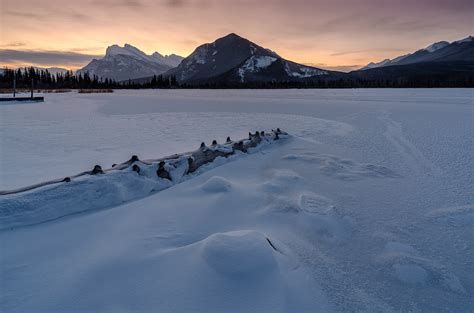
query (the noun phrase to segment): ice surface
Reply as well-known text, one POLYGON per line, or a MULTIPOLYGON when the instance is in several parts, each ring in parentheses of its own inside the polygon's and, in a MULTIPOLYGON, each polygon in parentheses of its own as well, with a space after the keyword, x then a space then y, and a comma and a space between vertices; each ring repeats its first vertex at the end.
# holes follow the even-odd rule
MULTIPOLYGON (((189 90, 117 91, 112 94, 46 94, 44 103, 0 105, 0 175, 1 189, 10 189, 91 169, 96 164, 109 165, 129 159, 135 153, 143 160, 196 149, 200 143, 245 137, 248 132, 280 127, 294 136, 290 139, 231 162, 220 159, 194 177, 148 197, 151 190, 166 182, 147 180, 147 171, 141 179, 116 178, 116 184, 102 184, 100 175, 86 182, 75 181, 60 193, 27 193, 23 201, 12 203, 9 197, 0 197, 2 216, 12 213, 34 225, 4 229, 0 232, 1 254, 0 312, 138 311, 209 312, 332 312, 350 311, 391 312, 471 312, 474 295, 473 238, 474 221, 472 89, 376 90, 189 90), (51 209, 88 211, 36 225, 38 215, 25 213, 35 211, 48 215, 51 209), (144 193, 139 200, 129 201, 129 191, 144 193), (78 206, 77 196, 86 202, 78 206)), ((175 171, 184 171, 186 162, 176 165, 175 171)))

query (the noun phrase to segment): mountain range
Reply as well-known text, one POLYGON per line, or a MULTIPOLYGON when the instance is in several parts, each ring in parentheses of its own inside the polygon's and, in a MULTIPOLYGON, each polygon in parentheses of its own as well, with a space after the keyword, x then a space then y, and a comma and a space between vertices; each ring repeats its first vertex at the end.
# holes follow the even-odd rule
POLYGON ((178 65, 182 61, 183 57, 173 54, 164 56, 158 52, 148 55, 137 48, 129 44, 125 44, 123 48, 117 45, 108 46, 104 57, 100 59, 94 59, 87 65, 83 68, 77 71, 78 74, 83 74, 87 72, 90 76, 95 75, 102 78, 107 78, 119 81, 127 80, 162 74, 178 65))
POLYGON ((262 47, 252 42, 233 33, 218 39, 212 43, 203 44, 195 49, 193 53, 184 59, 177 67, 165 73, 168 75, 175 75, 178 82, 193 83, 197 83, 217 81, 225 81, 231 83, 243 83, 263 81, 289 81, 318 76, 325 76, 330 74, 330 71, 304 65, 289 61, 281 57, 276 53, 268 49, 262 47))
POLYGON ((468 37, 451 43, 444 41, 437 42, 425 48, 416 51, 416 52, 400 56, 393 59, 386 59, 377 63, 370 63, 360 70, 364 70, 389 66, 398 65, 404 65, 424 62, 443 61, 474 61, 474 53, 473 36, 468 37))
POLYGON ((123 48, 115 44, 107 48, 105 56, 101 59, 95 59, 77 72, 122 81, 130 80, 137 83, 148 83, 155 75, 174 76, 179 84, 190 86, 220 85, 233 86, 268 83, 307 84, 317 82, 384 80, 403 81, 416 83, 420 81, 432 80, 455 81, 461 79, 465 81, 474 81, 474 41, 472 36, 453 42, 440 41, 412 53, 375 63, 371 63, 361 69, 347 73, 326 70, 293 62, 283 58, 273 51, 232 33, 213 42, 200 45, 186 58, 175 55, 164 56, 156 52, 149 55, 126 43, 123 48))

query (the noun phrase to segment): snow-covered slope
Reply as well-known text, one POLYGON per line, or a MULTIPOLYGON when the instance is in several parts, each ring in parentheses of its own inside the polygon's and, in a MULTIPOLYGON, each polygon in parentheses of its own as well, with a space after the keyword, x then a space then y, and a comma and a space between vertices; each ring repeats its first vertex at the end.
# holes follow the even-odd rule
POLYGON ((176 66, 180 63, 183 58, 174 54, 164 56, 156 52, 151 55, 146 54, 137 48, 126 43, 123 47, 116 45, 109 46, 103 59, 95 59, 83 68, 77 71, 80 74, 89 73, 90 76, 95 75, 104 78, 112 79, 119 81, 144 77, 148 76, 159 75, 176 66))
POLYGON ((377 63, 371 62, 360 70, 364 70, 395 65, 401 65, 412 64, 420 62, 427 62, 434 61, 438 62, 447 61, 473 61, 474 46, 471 35, 469 37, 450 43, 446 41, 442 41, 432 44, 425 48, 416 51, 416 52, 400 56, 393 59, 387 59, 377 63))
MULTIPOLYGON (((473 258, 474 194, 472 188, 472 91, 468 89, 403 89, 347 90, 175 90, 117 91, 112 94, 88 95, 74 93, 45 95, 45 102, 0 106, 0 136, 2 140, 0 177, 1 189, 7 189, 77 172, 97 164, 108 166, 137 154, 144 159, 196 149, 200 142, 244 137, 250 129, 269 129, 278 126, 292 134, 291 138, 213 168, 160 192, 147 193, 154 185, 145 179, 138 183, 127 173, 116 179, 116 185, 105 184, 107 174, 54 194, 58 189, 51 188, 48 196, 37 194, 38 213, 54 209, 66 211, 82 201, 85 212, 30 226, 8 228, 0 231, 1 256, 0 312, 318 312, 470 312, 474 295, 473 258), (136 193, 141 199, 106 208, 98 203, 116 204, 136 193)), ((3 215, 14 214, 20 220, 31 202, 19 200, 16 212, 5 205, 7 197, 0 196, 0 209, 3 215)))
POLYGON ((450 43, 446 41, 440 41, 442 42, 437 42, 423 49, 426 51, 432 53, 449 45, 450 43))
POLYGON ((224 82, 242 82, 269 81, 284 81, 328 75, 328 71, 287 61, 271 50, 263 48, 252 42, 233 33, 218 39, 214 42, 199 46, 193 53, 182 61, 179 66, 171 70, 167 74, 174 74, 178 80, 182 82, 197 82, 204 83, 213 81, 224 82))
POLYGON ((175 54, 165 55, 163 55, 158 52, 154 52, 151 56, 152 59, 159 63, 162 63, 168 65, 173 68, 179 65, 179 64, 184 58, 175 54))

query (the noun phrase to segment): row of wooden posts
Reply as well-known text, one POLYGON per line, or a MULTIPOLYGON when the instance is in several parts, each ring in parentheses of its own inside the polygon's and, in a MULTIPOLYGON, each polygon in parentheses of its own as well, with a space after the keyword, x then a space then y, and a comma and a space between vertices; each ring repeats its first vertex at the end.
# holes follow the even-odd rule
MULTIPOLYGON (((207 147, 203 141, 199 147, 200 148, 192 152, 181 154, 177 154, 159 160, 158 167, 156 172, 158 177, 165 179, 171 180, 170 173, 165 169, 166 161, 171 161, 179 159, 181 156, 188 155, 188 167, 187 174, 193 173, 202 166, 213 161, 218 157, 227 157, 238 151, 246 153, 248 149, 253 148, 260 144, 265 135, 274 140, 279 140, 281 134, 287 134, 278 128, 269 134, 267 134, 263 131, 257 131, 254 133, 249 132, 249 136, 247 140, 241 140, 234 142, 228 136, 224 145, 224 146, 233 148, 228 151, 216 149, 218 145, 217 141, 213 140, 211 146, 207 147)), ((135 154, 130 160, 119 165, 114 164, 110 170, 121 170, 127 168, 132 164, 132 170, 140 174, 141 169, 139 165, 134 163, 139 162, 148 165, 157 162, 144 161, 140 160, 135 154)), ((91 175, 104 174, 105 172, 100 165, 95 165, 93 169, 88 173, 91 175)), ((63 180, 67 182, 71 181, 70 177, 67 177, 63 180)))
POLYGON ((213 161, 218 157, 228 157, 238 151, 246 153, 249 149, 253 148, 260 144, 264 138, 272 140, 279 140, 281 135, 288 135, 279 128, 268 133, 262 131, 253 133, 249 133, 248 139, 233 141, 228 136, 225 143, 219 146, 215 139, 210 146, 206 146, 204 141, 197 150, 190 152, 180 154, 176 154, 155 160, 141 160, 135 155, 129 160, 120 164, 115 164, 110 168, 104 169, 99 165, 95 165, 92 170, 86 171, 73 176, 66 177, 48 181, 12 190, 0 191, 0 195, 4 195, 15 194, 54 184, 71 182, 72 179, 87 175, 94 175, 103 174, 110 171, 123 170, 131 166, 133 171, 140 173, 141 169, 139 164, 149 165, 158 164, 156 175, 161 178, 171 180, 171 176, 167 169, 166 164, 172 165, 180 161, 187 156, 188 168, 186 174, 192 173, 202 166, 213 161))

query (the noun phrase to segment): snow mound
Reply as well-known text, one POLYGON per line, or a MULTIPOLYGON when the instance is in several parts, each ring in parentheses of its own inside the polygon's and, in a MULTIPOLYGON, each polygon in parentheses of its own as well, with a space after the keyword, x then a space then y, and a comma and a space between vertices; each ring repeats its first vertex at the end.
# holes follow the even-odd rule
POLYGON ((290 197, 280 196, 276 196, 273 202, 269 205, 268 209, 272 212, 283 213, 300 213, 301 209, 297 201, 296 200, 290 197))
POLYGON ((332 211, 335 207, 331 200, 323 196, 312 193, 302 193, 299 198, 299 203, 301 210, 311 213, 327 214, 332 211))
POLYGON ((344 159, 337 156, 329 155, 320 155, 313 153, 305 153, 303 154, 289 154, 283 157, 284 160, 298 161, 302 161, 314 164, 319 164, 321 172, 326 175, 343 180, 359 180, 365 178, 398 178, 400 176, 392 170, 386 167, 372 164, 359 163, 349 159, 344 159))
POLYGON ((259 185, 259 189, 263 191, 263 192, 272 193, 277 193, 281 192, 286 189, 286 186, 277 182, 272 181, 268 181, 259 185))
POLYGON ((231 190, 232 186, 231 182, 224 178, 219 176, 214 176, 210 178, 205 182, 205 183, 201 185, 201 189, 207 192, 212 193, 227 192, 231 190))
POLYGON ((202 256, 209 266, 219 273, 226 275, 251 275, 269 273, 277 270, 277 263, 274 257, 275 250, 267 237, 260 232, 245 230, 214 234, 205 239, 202 246, 202 256))
POLYGON ((112 207, 134 199, 145 197, 154 192, 170 187, 173 183, 155 176, 151 178, 147 177, 147 169, 143 165, 141 174, 133 173, 131 169, 109 173, 105 175, 89 176, 80 178, 67 183, 40 188, 29 192, 5 196, 0 199, 0 220, 0 229, 12 228, 40 223, 80 212, 97 210, 112 207))
POLYGON ((459 294, 463 294, 467 292, 461 283, 460 279, 445 266, 435 261, 426 258, 420 255, 418 251, 409 245, 396 242, 388 242, 379 258, 381 262, 390 267, 391 271, 391 275, 401 282, 411 284, 424 284, 429 282, 435 286, 438 286, 459 294))
POLYGON ((446 218, 450 217, 452 218, 458 216, 465 218, 469 216, 474 216, 474 203, 473 205, 451 206, 453 207, 441 208, 435 209, 425 215, 427 215, 427 217, 436 218, 446 218))
POLYGON ((290 169, 286 169, 282 168, 284 169, 277 169, 272 171, 272 175, 275 181, 277 181, 281 183, 291 183, 302 180, 302 178, 299 174, 294 171, 290 169))
POLYGON ((409 255, 412 254, 417 254, 417 251, 412 247, 406 244, 404 244, 397 242, 389 242, 385 245, 384 252, 386 254, 393 254, 391 255, 400 254, 398 255, 405 254, 409 255))
POLYGON ((396 276, 400 281, 412 284, 423 284, 427 281, 428 277, 428 272, 422 267, 418 265, 414 264, 394 264, 393 266, 396 276))

